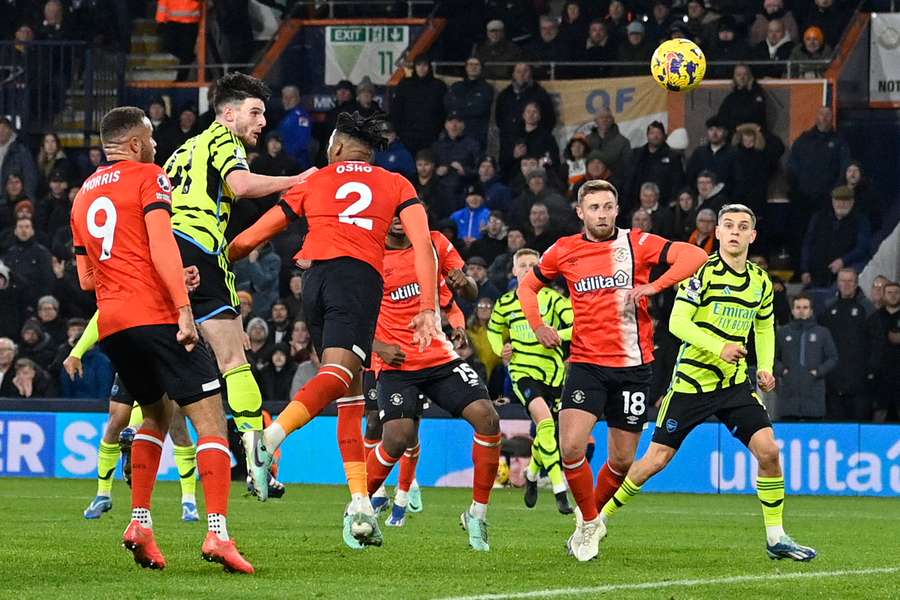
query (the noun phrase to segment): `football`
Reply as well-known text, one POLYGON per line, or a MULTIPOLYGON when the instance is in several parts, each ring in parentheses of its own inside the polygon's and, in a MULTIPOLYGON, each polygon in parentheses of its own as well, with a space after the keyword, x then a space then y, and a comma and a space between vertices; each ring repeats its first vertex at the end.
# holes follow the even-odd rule
POLYGON ((653 78, 660 86, 669 91, 680 92, 691 90, 698 86, 704 77, 707 65, 705 56, 700 48, 692 41, 685 39, 674 39, 665 41, 656 48, 651 60, 651 73, 653 78))

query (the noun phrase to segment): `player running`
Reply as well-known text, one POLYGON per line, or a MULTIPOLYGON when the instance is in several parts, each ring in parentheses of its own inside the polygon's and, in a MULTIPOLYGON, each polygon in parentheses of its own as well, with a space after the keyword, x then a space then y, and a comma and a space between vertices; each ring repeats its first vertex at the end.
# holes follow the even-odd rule
POLYGON ((642 458, 631 466, 621 487, 602 509, 604 522, 638 493, 643 485, 671 461, 683 441, 697 425, 715 415, 758 461, 757 494, 762 506, 767 542, 767 554, 772 559, 811 560, 817 556, 814 549, 796 543, 782 528, 785 488, 779 450, 768 414, 748 374, 746 345, 750 331, 754 332, 757 363, 756 382, 765 393, 774 390, 773 364, 775 351, 773 304, 773 284, 765 271, 747 260, 749 246, 756 238, 756 217, 751 209, 741 204, 730 204, 719 210, 716 234, 721 250, 711 256, 694 276, 681 284, 670 319, 670 332, 683 341, 670 386, 661 406, 651 444, 642 458))
POLYGON ((575 533, 569 538, 568 549, 581 562, 597 557, 604 528, 597 511, 614 494, 631 465, 646 419, 646 404, 650 386, 653 355, 653 330, 646 299, 690 276, 708 257, 702 249, 644 232, 617 228, 618 194, 614 185, 602 180, 589 181, 579 191, 575 212, 584 224, 583 233, 561 238, 544 253, 539 264, 520 281, 518 292, 523 311, 538 340, 549 349, 561 345, 559 333, 542 319, 537 292, 559 276, 566 278, 574 313, 569 373, 564 384, 559 422, 563 468, 570 488, 580 510, 575 533), (598 475, 596 491, 593 486, 593 473, 585 455, 592 430, 600 416, 605 416, 609 428, 607 461, 598 475), (651 268, 665 262, 671 267, 655 281, 649 282, 651 268))
MULTIPOLYGON (((561 393, 566 370, 565 357, 562 347, 546 348, 538 341, 524 316, 515 289, 504 293, 495 304, 487 330, 487 337, 494 353, 509 358, 508 369, 516 396, 526 408, 536 426, 536 433, 532 446, 532 457, 526 472, 525 504, 529 508, 535 507, 538 496, 538 479, 541 469, 545 470, 550 478, 558 510, 562 514, 573 513, 567 497, 567 489, 561 469, 554 416, 561 393)), ((571 340, 573 315, 570 300, 550 288, 542 288, 538 294, 539 308, 544 321, 557 330, 562 340, 571 340)), ((513 274, 518 283, 538 264, 540 255, 536 250, 524 248, 516 252, 513 258, 513 274)))
MULTIPOLYGON (((407 324, 418 310, 422 290, 412 267, 412 247, 399 220, 395 218, 386 241, 384 294, 375 337, 378 347, 392 347, 394 360, 376 360, 379 417, 383 425, 383 439, 370 454, 366 464, 369 492, 374 493, 383 483, 406 450, 418 447, 418 425, 424 396, 457 418, 461 417, 470 423, 475 431, 472 449, 474 468, 473 499, 471 506, 459 516, 462 527, 468 531, 470 547, 484 552, 490 550, 486 519, 487 507, 499 464, 501 439, 498 416, 485 386, 475 371, 456 354, 453 343, 442 335, 431 342, 423 352, 418 351, 409 336, 407 324)), ((446 277, 448 286, 455 291, 465 290, 467 297, 474 297, 477 293, 476 284, 462 273, 463 261, 447 238, 437 232, 431 232, 431 238, 438 257, 438 267, 441 277, 446 277)), ((401 521, 405 516, 405 507, 392 514, 391 519, 401 521)), ((453 337, 461 341, 465 339, 456 329, 453 337)))
POLYGON ((224 235, 235 202, 240 198, 259 198, 283 191, 302 180, 305 175, 276 177, 250 173, 246 158, 246 147, 254 147, 265 124, 265 103, 271 92, 262 81, 241 73, 233 73, 218 79, 212 101, 216 116, 214 122, 204 131, 188 140, 169 157, 164 166, 172 185, 172 225, 184 265, 196 265, 200 274, 200 287, 191 294, 192 308, 204 339, 211 347, 225 383, 228 401, 237 429, 241 434, 247 460, 247 467, 260 500, 266 500, 268 487, 262 463, 262 397, 246 358, 243 343, 244 335, 232 268, 224 252, 226 243, 224 235))
MULTIPOLYGON (((305 215, 310 229, 296 258, 300 266, 307 267, 303 282, 303 305, 312 339, 322 367, 264 433, 266 466, 271 465, 273 453, 290 433, 304 426, 333 401, 338 400, 338 438, 352 499, 345 516, 355 537, 365 545, 381 545, 382 538, 367 491, 364 449, 360 424, 363 411, 361 367, 369 365, 373 339, 383 290, 382 274, 386 235, 394 216, 399 216, 413 246, 416 278, 423 288, 437 290, 435 259, 424 209, 412 186, 404 177, 370 164, 375 150, 384 147, 383 120, 340 113, 327 150, 329 164, 290 190, 278 205, 263 215, 256 224, 235 238, 229 246, 228 257, 234 262, 287 227, 291 221, 305 215)), ((440 332, 435 322, 437 293, 420 295, 419 308, 408 327, 416 332, 407 332, 423 351, 440 332)))
POLYGON ((99 343, 113 363, 121 379, 144 410, 144 421, 133 442, 132 519, 123 536, 123 545, 133 552, 135 561, 142 566, 162 570, 167 562, 155 541, 150 508, 153 489, 170 418, 168 398, 180 405, 198 432, 197 463, 205 494, 209 531, 201 549, 203 558, 222 563, 227 570, 254 573, 252 565, 242 557, 227 532, 228 495, 230 488, 230 460, 218 379, 210 354, 199 342, 181 263, 170 220, 170 184, 164 172, 152 163, 155 152, 151 123, 140 108, 122 107, 105 114, 99 130, 107 159, 84 183, 72 204, 71 225, 79 278, 82 289, 96 291, 99 315, 98 320, 99 343))

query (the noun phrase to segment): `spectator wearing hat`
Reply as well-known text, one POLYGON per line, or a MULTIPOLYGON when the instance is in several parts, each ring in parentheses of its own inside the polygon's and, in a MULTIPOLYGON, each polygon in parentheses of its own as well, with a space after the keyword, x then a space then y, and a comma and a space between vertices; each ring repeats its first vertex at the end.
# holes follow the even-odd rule
POLYGON ((186 105, 178 111, 178 116, 159 131, 156 139, 158 144, 155 158, 156 164, 162 166, 165 162, 182 144, 202 131, 199 125, 197 108, 192 105, 186 105))
POLYGON ((490 79, 506 79, 510 77, 511 67, 504 65, 494 66, 488 63, 507 62, 513 63, 522 60, 525 56, 524 51, 514 43, 506 39, 505 28, 503 21, 495 19, 489 21, 486 26, 486 40, 476 47, 474 54, 485 67, 485 76, 490 79))
POLYGON ((751 70, 747 65, 740 64, 735 66, 731 70, 733 89, 723 100, 718 110, 718 116, 728 130, 733 132, 740 124, 751 123, 759 125, 763 131, 767 130, 767 94, 755 79, 751 70))
POLYGON ((503 183, 499 175, 497 162, 492 156, 485 156, 480 160, 478 168, 478 178, 485 192, 486 201, 486 205, 489 209, 503 211, 504 214, 508 214, 511 208, 512 200, 512 194, 510 188, 503 183))
POLYGON ((389 171, 400 174, 411 180, 415 176, 416 170, 415 162, 409 151, 399 137, 392 124, 388 122, 383 132, 383 134, 388 143, 385 149, 375 152, 373 163, 389 171))
MULTIPOLYGON (((753 46, 750 55, 750 59, 756 61, 787 61, 795 45, 795 40, 788 33, 786 29, 786 21, 781 19, 772 19, 767 22, 767 27, 764 38, 753 46)), ((772 66, 754 65, 754 70, 760 78, 780 78, 785 76, 786 70, 784 66, 773 64, 772 66)), ((781 0, 768 0, 772 2, 781 0)))
POLYGON ((356 87, 356 107, 353 109, 358 112, 364 117, 370 117, 374 115, 383 115, 384 111, 376 99, 376 87, 368 76, 364 76, 360 83, 356 87))
POLYGON ((285 112, 278 125, 278 131, 281 135, 284 152, 299 164, 301 171, 312 166, 311 148, 312 136, 312 125, 310 116, 301 105, 301 96, 298 86, 289 85, 282 88, 281 95, 282 104, 285 112))
POLYGON ((8 201, 7 193, 5 185, 10 175, 15 173, 20 177, 24 185, 24 192, 26 197, 32 199, 36 197, 38 182, 38 170, 30 151, 25 144, 19 141, 11 122, 6 116, 0 116, 0 179, 4 184, 4 188, 0 190, 0 205, 8 201))
POLYGON ((624 174, 627 161, 631 152, 630 140, 621 134, 612 112, 608 107, 600 106, 595 113, 594 124, 587 137, 592 152, 596 154, 611 171, 620 175, 624 174))
POLYGON ((38 299, 36 310, 36 316, 40 322, 43 329, 50 336, 55 347, 65 342, 67 323, 60 317, 60 305, 58 300, 51 295, 45 295, 38 299))
MULTIPOLYGON (((490 281, 487 275, 488 263, 483 257, 473 255, 468 258, 466 262, 465 271, 466 275, 472 278, 478 287, 477 299, 486 298, 494 302, 501 295, 497 289, 490 281)), ((477 302, 469 301, 457 296, 456 300, 458 305, 467 318, 473 313, 477 302)))
POLYGON ((422 54, 415 58, 411 76, 401 80, 394 90, 390 105, 390 119, 397 134, 412 154, 416 154, 421 149, 429 147, 437 138, 441 131, 445 116, 444 103, 447 87, 444 82, 434 77, 428 56, 422 54))
POLYGON ((626 39, 619 44, 617 54, 617 60, 623 62, 639 62, 644 64, 637 66, 622 66, 617 69, 618 76, 632 76, 644 74, 654 50, 652 43, 646 38, 644 25, 639 21, 632 21, 626 28, 626 39))
POLYGON ((852 15, 852 11, 846 10, 843 5, 848 3, 837 3, 833 0, 815 0, 814 5, 809 8, 801 20, 804 27, 804 37, 810 28, 814 27, 823 33, 823 44, 834 48, 838 43, 844 30, 852 15))
POLYGON ((501 167, 507 172, 513 172, 519 160, 526 156, 535 156, 540 157, 541 167, 558 173, 560 169, 560 157, 559 148, 554 136, 544 123, 539 103, 535 101, 528 101, 523 108, 521 125, 513 135, 501 139, 500 158, 501 167))
POLYGON ((496 210, 492 210, 480 238, 476 239, 467 249, 468 255, 477 256, 484 258, 488 265, 492 264, 496 257, 505 252, 507 245, 506 238, 508 230, 503 212, 496 210))
POLYGON ((436 168, 435 172, 438 177, 442 194, 447 198, 461 198, 464 185, 474 180, 477 170, 477 162, 480 155, 479 143, 465 134, 465 124, 461 117, 458 113, 452 112, 447 115, 444 126, 444 130, 432 147, 436 168))
MULTIPOLYGON (((583 62, 611 62, 616 60, 617 50, 617 45, 608 32, 607 25, 601 20, 595 19, 589 25, 587 38, 577 54, 576 59, 583 62)), ((579 67, 575 77, 580 78, 597 78, 609 76, 612 67, 606 66, 593 65, 589 66, 579 67)))
POLYGON ((476 240, 481 238, 490 217, 491 211, 484 205, 485 201, 484 192, 480 184, 471 184, 464 191, 465 206, 451 215, 451 219, 456 223, 458 235, 468 247, 476 240))
POLYGON ((749 49, 743 37, 739 35, 734 17, 730 15, 724 15, 716 21, 716 37, 709 45, 705 53, 710 65, 706 75, 711 79, 726 79, 732 75, 735 66, 729 65, 716 65, 715 62, 726 61, 740 61, 747 60, 749 53, 749 49))
POLYGON ((253 316, 253 296, 250 292, 243 290, 239 290, 237 294, 242 322, 246 325, 253 316))
POLYGON ((20 342, 18 352, 20 358, 29 358, 44 369, 48 369, 54 360, 56 345, 48 333, 44 331, 40 321, 36 318, 30 318, 25 321, 20 332, 20 342))
POLYGON ((14 390, 10 397, 19 399, 40 398, 49 398, 56 397, 56 388, 51 378, 44 368, 28 357, 21 357, 15 361, 15 374, 12 380, 14 390))
POLYGON ((772 41, 773 44, 782 39, 795 43, 800 37, 797 22, 792 11, 785 9, 784 0, 763 0, 761 8, 757 14, 750 28, 749 40, 751 44, 759 44, 766 40, 772 40, 772 22, 778 21, 781 34, 776 40, 772 41))
POLYGON ((467 59, 465 65, 465 78, 451 85, 444 97, 444 107, 447 112, 455 112, 461 115, 466 125, 466 133, 478 142, 482 150, 486 149, 488 131, 495 92, 493 87, 484 78, 482 62, 476 55, 467 59))
POLYGON ((668 38, 670 27, 674 20, 672 13, 672 4, 671 0, 653 0, 652 7, 648 20, 644 23, 646 36, 650 43, 655 46, 668 38))
POLYGON ((64 172, 55 170, 49 177, 49 193, 36 204, 34 215, 34 225, 36 237, 40 242, 49 246, 57 232, 70 227, 71 203, 69 196, 69 183, 64 172))
POLYGON ((637 204, 640 186, 644 182, 651 181, 657 184, 662 198, 671 198, 674 191, 684 186, 685 176, 681 155, 671 150, 666 142, 666 133, 664 125, 656 120, 647 127, 646 134, 647 144, 633 149, 628 164, 628 173, 626 177, 626 193, 619 193, 620 212, 626 212, 637 204))
MULTIPOLYGON (((510 140, 516 137, 522 129, 524 108, 530 102, 535 102, 539 108, 541 119, 541 126, 548 131, 552 131, 556 124, 556 115, 553 103, 549 95, 541 85, 534 81, 531 66, 527 63, 517 63, 513 69, 512 82, 498 94, 495 110, 496 123, 500 131, 501 146, 505 143, 511 147, 515 145, 510 140)), ((509 177, 510 172, 503 172, 504 176, 509 177)), ((501 159, 501 167, 505 163, 501 159)))
POLYGON ((14 232, 15 239, 12 245, 3 256, 2 260, 14 275, 21 286, 26 305, 34 306, 39 297, 50 292, 53 284, 53 274, 50 251, 35 240, 35 231, 31 219, 21 218, 16 221, 14 232))
POLYGON ((857 272, 861 271, 870 256, 871 228, 868 218, 858 211, 853 211, 854 203, 853 190, 846 186, 840 186, 833 189, 831 196, 831 206, 814 214, 804 235, 800 266, 802 283, 807 286, 818 287, 828 287, 833 284, 838 272, 845 267, 852 268, 857 272))
POLYGON ((727 191, 733 185, 735 149, 729 142, 728 129, 725 120, 718 114, 706 120, 707 135, 705 143, 697 147, 691 155, 687 163, 686 172, 688 181, 695 182, 700 172, 707 170, 716 174, 717 181, 723 183, 727 191))
POLYGON ((269 364, 273 347, 268 342, 268 326, 265 320, 259 317, 254 317, 249 320, 246 328, 246 332, 249 343, 249 348, 245 349, 247 358, 255 377, 259 382, 259 375, 264 368, 269 364))
POLYGON ((416 176, 412 181, 418 197, 424 204, 428 214, 430 227, 434 229, 440 221, 447 219, 450 215, 461 207, 464 202, 454 193, 447 194, 440 184, 440 178, 435 174, 436 166, 434 156, 430 149, 419 150, 416 156, 416 176))
POLYGON ((807 61, 823 61, 829 59, 832 54, 832 47, 827 43, 822 29, 816 26, 811 26, 804 30, 802 42, 793 48, 789 56, 789 60, 797 63, 793 68, 792 76, 796 78, 814 79, 823 77, 829 64, 823 63, 803 62, 807 61))

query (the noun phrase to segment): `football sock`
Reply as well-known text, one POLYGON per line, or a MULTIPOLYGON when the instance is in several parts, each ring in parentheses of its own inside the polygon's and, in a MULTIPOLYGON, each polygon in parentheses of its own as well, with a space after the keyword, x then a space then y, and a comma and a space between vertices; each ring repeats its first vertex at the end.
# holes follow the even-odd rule
POLYGON ((252 374, 250 365, 246 363, 223 373, 223 377, 225 381, 228 403, 234 419, 235 425, 239 432, 252 431, 258 431, 263 429, 262 409, 262 397, 257 383, 252 374))
POLYGON ((420 455, 420 445, 416 444, 414 448, 408 448, 404 453, 400 460, 400 467, 398 484, 397 488, 397 492, 408 492, 415 478, 417 465, 420 455))
POLYGON ((598 513, 596 503, 594 499, 594 484, 593 474, 590 465, 584 456, 570 463, 563 462, 562 466, 570 489, 575 500, 582 513, 584 521, 591 521, 595 519, 598 513))
POLYGON ((141 526, 152 529, 152 519, 150 509, 146 508, 132 508, 132 520, 138 521, 141 526))
POLYGON ((398 489, 395 493, 394 502, 395 505, 405 508, 408 504, 408 492, 398 489))
POLYGON ((293 399, 270 427, 266 428, 264 437, 265 445, 270 452, 279 447, 288 434, 302 427, 323 410, 326 406, 346 393, 352 383, 353 375, 350 370, 335 364, 326 364, 321 366, 318 374, 306 383, 297 393, 293 399))
POLYGON ((136 403, 132 408, 128 425, 130 427, 139 427, 143 422, 143 415, 141 407, 136 403))
POLYGON ((369 456, 366 463, 367 481, 367 489, 370 494, 374 494, 381 486, 390 474, 395 464, 400 460, 401 456, 393 457, 388 454, 383 447, 383 443, 379 443, 369 456))
POLYGON ((783 525, 783 512, 785 492, 784 477, 767 477, 757 476, 757 494, 761 504, 767 533, 767 539, 770 544, 776 544, 784 534, 783 525))
POLYGON ((619 508, 620 508, 640 492, 641 487, 634 483, 626 476, 617 491, 615 492, 610 500, 606 502, 602 508, 604 519, 607 519, 615 514, 619 508))
POLYGON ((228 513, 228 504, 231 474, 231 456, 226 439, 216 436, 204 436, 198 440, 196 457, 199 473, 203 488, 208 518, 209 530, 214 532, 223 540, 227 541, 226 517, 228 513))
POLYGON ((120 452, 118 444, 108 444, 101 440, 98 450, 98 484, 97 495, 100 496, 110 497, 116 468, 118 464, 120 452))
POLYGON ((536 446, 540 456, 540 465, 547 473, 550 479, 554 493, 565 492, 566 488, 561 468, 560 454, 556 438, 556 431, 554 422, 552 418, 548 418, 538 423, 533 448, 536 446))
POLYGON ((474 465, 473 498, 474 504, 481 504, 486 506, 489 502, 492 489, 495 483, 499 466, 501 447, 501 437, 500 433, 493 435, 474 434, 472 449, 472 458, 474 465))
POLYGON ((147 510, 147 517, 149 521, 149 511, 151 507, 152 494, 156 479, 163 447, 164 436, 160 432, 146 428, 141 428, 135 436, 132 446, 132 509, 142 508, 147 510))
POLYGON ((534 482, 538 480, 541 468, 540 464, 540 460, 536 444, 532 443, 532 456, 525 472, 525 476, 529 481, 534 482))
POLYGON ((344 465, 345 473, 351 494, 367 495, 366 462, 361 423, 365 412, 364 397, 360 395, 338 399, 338 409, 337 430, 339 447, 344 465))
POLYGON ((595 500, 599 511, 602 511, 607 502, 610 500, 621 485, 625 478, 625 473, 619 473, 612 469, 607 461, 598 473, 595 491, 595 500))
POLYGON ((481 520, 485 520, 487 511, 487 504, 478 502, 473 500, 468 511, 470 515, 481 520))
POLYGON ((179 474, 182 497, 182 502, 195 502, 196 480, 196 448, 193 444, 189 446, 174 446, 174 456, 177 469, 179 474))
POLYGON ((374 449, 378 444, 380 440, 366 437, 364 439, 365 456, 367 461, 369 456, 374 449))

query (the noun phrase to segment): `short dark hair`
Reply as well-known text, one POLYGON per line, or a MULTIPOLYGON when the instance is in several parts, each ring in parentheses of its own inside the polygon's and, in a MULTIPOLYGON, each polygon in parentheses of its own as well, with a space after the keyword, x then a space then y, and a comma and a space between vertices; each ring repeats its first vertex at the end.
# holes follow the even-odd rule
POLYGON ((900 282, 888 281, 884 286, 885 289, 889 287, 900 287, 900 282))
POLYGON ((791 302, 792 309, 794 305, 798 300, 805 300, 809 301, 811 306, 815 305, 814 304, 811 296, 804 292, 801 292, 792 297, 791 302))
POLYGON ((417 151, 415 158, 417 162, 420 161, 429 162, 427 163, 435 164, 435 158, 433 152, 428 148, 417 151))
POLYGON ((132 106, 125 106, 110 110, 103 118, 100 125, 100 135, 102 143, 106 144, 113 141, 127 133, 134 128, 143 125, 146 118, 146 113, 140 108, 132 106))
POLYGON ((375 151, 385 150, 388 141, 384 136, 386 120, 381 114, 374 114, 368 117, 363 117, 357 110, 351 114, 343 112, 338 115, 335 130, 338 134, 347 136, 375 151))
POLYGON ((66 328, 77 327, 87 327, 87 320, 83 318, 74 317, 66 320, 66 328))
POLYGON ((241 102, 249 98, 256 98, 266 102, 271 95, 271 91, 266 83, 254 77, 238 72, 226 74, 217 81, 212 101, 216 114, 220 113, 222 107, 226 104, 234 102, 241 102))
POLYGON ((697 175, 697 179, 702 178, 707 178, 711 179, 713 183, 718 183, 719 179, 717 175, 713 170, 705 169, 700 171, 697 175))

